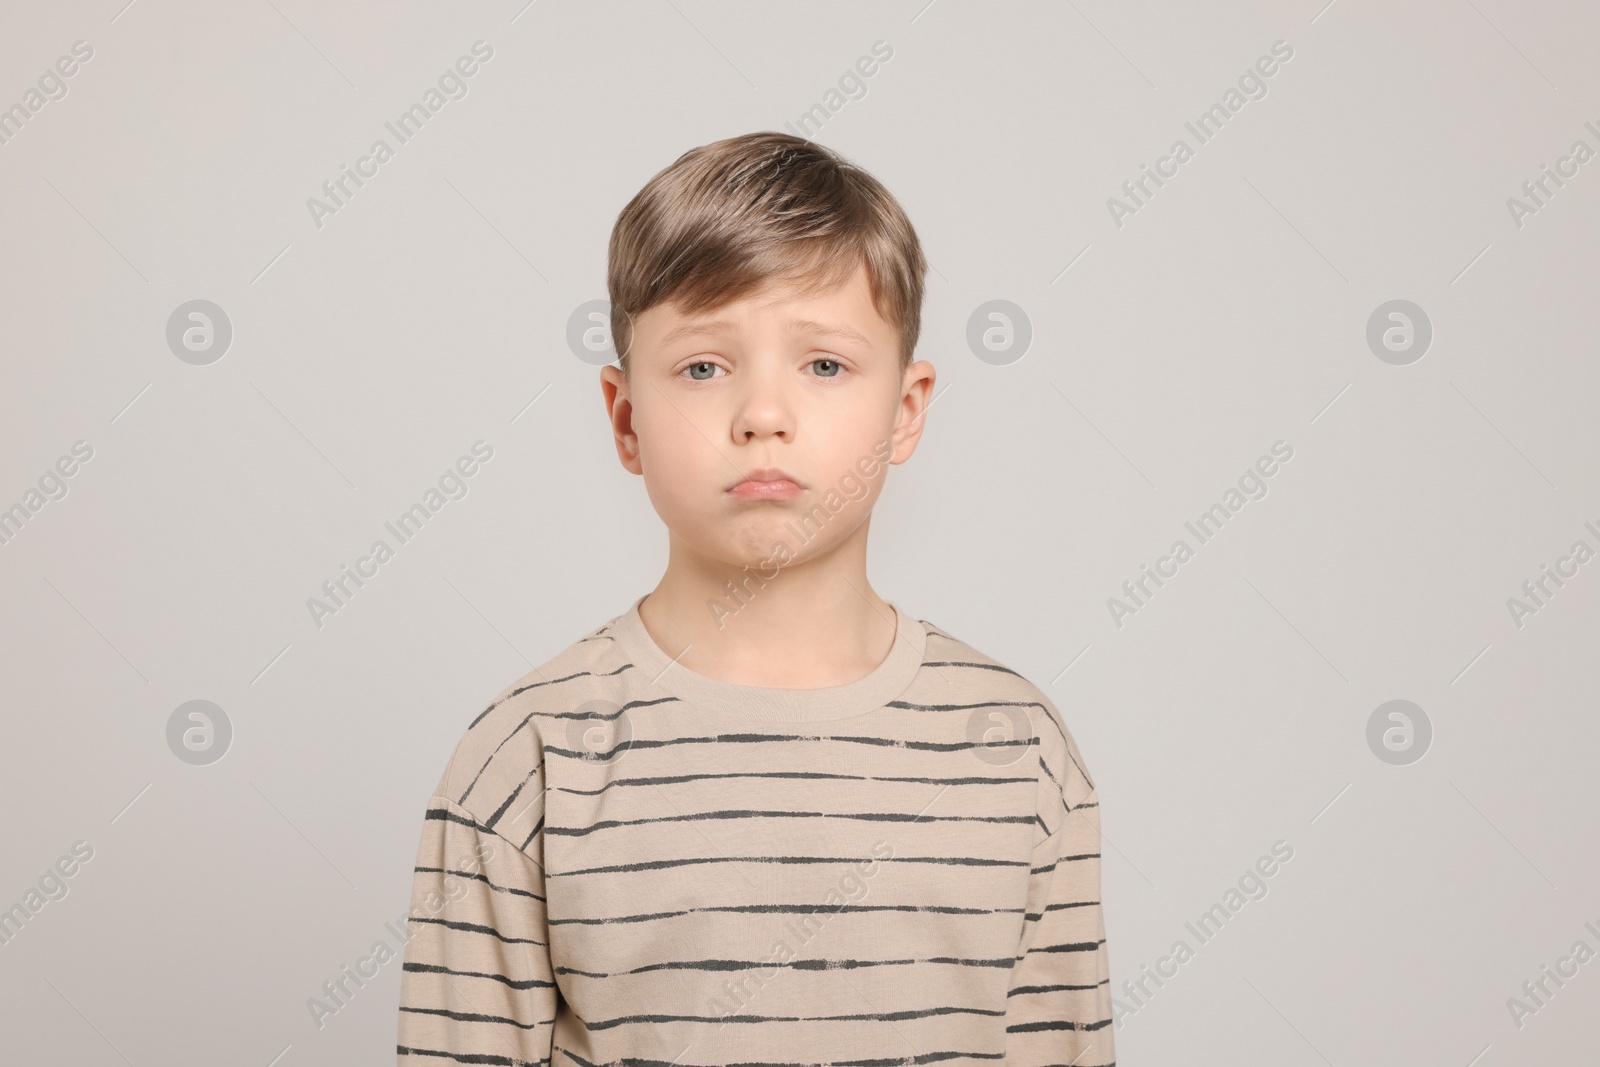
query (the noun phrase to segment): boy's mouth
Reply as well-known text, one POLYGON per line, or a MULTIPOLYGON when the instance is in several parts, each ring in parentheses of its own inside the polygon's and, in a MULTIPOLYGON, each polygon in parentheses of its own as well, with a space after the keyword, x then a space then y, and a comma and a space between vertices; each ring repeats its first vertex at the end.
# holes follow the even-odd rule
POLYGON ((734 498, 751 500, 788 499, 798 495, 805 488, 792 476, 779 468, 761 468, 752 471, 742 479, 726 489, 727 495, 734 498))

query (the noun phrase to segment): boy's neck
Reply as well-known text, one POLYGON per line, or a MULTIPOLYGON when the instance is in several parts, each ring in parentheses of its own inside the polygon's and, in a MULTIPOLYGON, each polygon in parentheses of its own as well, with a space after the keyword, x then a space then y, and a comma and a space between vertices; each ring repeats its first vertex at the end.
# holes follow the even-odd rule
POLYGON ((848 542, 822 558, 785 565, 770 579, 689 553, 674 540, 667 570, 658 585, 639 605, 639 614, 652 640, 681 666, 704 676, 733 684, 792 689, 814 689, 849 684, 868 675, 886 659, 897 637, 895 610, 872 590, 865 573, 865 537, 855 552, 848 542), (739 600, 730 595, 726 583, 731 579, 740 591, 739 600))

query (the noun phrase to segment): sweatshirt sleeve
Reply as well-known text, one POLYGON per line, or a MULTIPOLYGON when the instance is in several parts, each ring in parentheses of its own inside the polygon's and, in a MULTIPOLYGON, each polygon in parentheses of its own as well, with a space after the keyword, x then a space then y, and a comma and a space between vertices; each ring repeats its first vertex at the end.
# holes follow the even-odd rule
POLYGON ((1111 1067, 1115 1061, 1107 946, 1100 899, 1100 844, 1098 794, 1072 739, 1051 708, 1056 724, 1043 722, 1039 762, 1039 826, 1034 844, 1023 928, 1007 1000, 1006 1065, 1012 1067, 1111 1067))
POLYGON ((430 798, 415 868, 400 992, 397 1054, 400 1067, 478 1064, 518 1067, 549 1064, 558 995, 549 953, 544 873, 536 857, 542 855, 543 802, 526 816, 537 827, 524 850, 497 833, 456 802, 438 795, 430 798))

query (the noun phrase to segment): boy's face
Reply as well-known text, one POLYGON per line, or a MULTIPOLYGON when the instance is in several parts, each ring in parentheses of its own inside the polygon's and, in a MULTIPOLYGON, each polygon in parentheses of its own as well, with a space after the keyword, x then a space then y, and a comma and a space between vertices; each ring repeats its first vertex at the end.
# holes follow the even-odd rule
POLYGON ((845 284, 820 294, 799 295, 790 287, 774 285, 720 308, 689 316, 670 303, 650 308, 635 318, 628 379, 614 365, 602 368, 602 385, 624 468, 643 476, 652 503, 680 547, 734 566, 814 559, 861 532, 880 491, 886 464, 904 462, 915 448, 935 373, 930 363, 917 362, 901 372, 898 332, 875 311, 864 264, 845 284), (759 479, 787 478, 794 486, 750 484, 752 473, 759 479), (788 555, 774 557, 777 544, 787 544, 788 555))

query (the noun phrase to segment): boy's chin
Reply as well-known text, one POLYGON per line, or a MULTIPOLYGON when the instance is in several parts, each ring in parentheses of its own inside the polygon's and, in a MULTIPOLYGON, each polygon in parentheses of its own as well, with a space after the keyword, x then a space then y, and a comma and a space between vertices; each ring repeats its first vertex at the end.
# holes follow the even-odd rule
POLYGON ((806 544, 802 539, 805 532, 795 525, 787 509, 771 508, 763 516, 746 515, 714 538, 719 550, 716 554, 729 564, 769 572, 799 561, 814 551, 816 543, 806 544))

